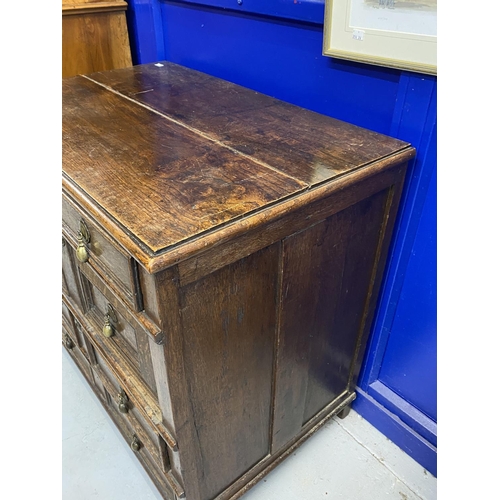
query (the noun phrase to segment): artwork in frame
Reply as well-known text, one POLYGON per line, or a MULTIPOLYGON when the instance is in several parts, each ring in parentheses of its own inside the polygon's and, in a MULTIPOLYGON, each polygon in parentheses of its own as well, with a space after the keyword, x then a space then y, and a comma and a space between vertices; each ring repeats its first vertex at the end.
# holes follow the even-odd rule
POLYGON ((326 0, 324 32, 323 55, 429 74, 437 74, 437 0, 326 0))

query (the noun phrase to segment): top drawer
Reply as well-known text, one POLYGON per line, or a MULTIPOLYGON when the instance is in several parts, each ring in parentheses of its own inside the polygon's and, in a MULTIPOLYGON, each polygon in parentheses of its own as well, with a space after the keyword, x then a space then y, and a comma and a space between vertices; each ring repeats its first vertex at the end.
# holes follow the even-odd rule
POLYGON ((131 308, 137 311, 141 311, 143 307, 137 276, 137 262, 129 256, 88 216, 68 198, 63 195, 62 206, 63 234, 72 242, 74 247, 78 246, 82 223, 84 230, 82 239, 85 249, 82 253, 86 254, 88 261, 79 264, 92 266, 95 270, 108 284, 111 288, 129 304, 131 308))

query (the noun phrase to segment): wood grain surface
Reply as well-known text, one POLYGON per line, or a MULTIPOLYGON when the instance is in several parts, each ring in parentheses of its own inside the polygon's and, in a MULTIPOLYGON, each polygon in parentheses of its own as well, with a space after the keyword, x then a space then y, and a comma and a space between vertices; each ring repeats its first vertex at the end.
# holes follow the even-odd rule
POLYGON ((282 206, 285 213, 301 202, 285 207, 284 202, 324 183, 351 175, 378 160, 380 167, 394 165, 393 156, 402 155, 401 162, 413 157, 414 151, 406 143, 301 109, 200 73, 169 64, 164 68, 148 65, 96 74, 106 85, 115 83, 117 91, 80 76, 63 81, 63 172, 68 191, 83 189, 88 195, 86 203, 114 219, 117 230, 126 234, 117 239, 127 247, 136 246, 132 253, 150 272, 179 259, 171 251, 183 244, 194 241, 193 251, 203 250, 215 243, 204 237, 232 222, 250 220, 249 217, 275 205, 282 206), (260 129, 259 148, 245 150, 226 140, 217 132, 221 127, 212 121, 223 119, 239 120, 245 137, 249 137, 258 122, 260 129), (149 82, 154 77, 160 80, 159 97, 153 98, 155 109, 138 100, 149 94, 149 82), (209 98, 208 91, 235 97, 227 102, 209 98), (328 168, 318 170, 318 159, 326 150, 328 159, 328 168), (171 111, 179 105, 184 111, 171 111), (131 80, 136 84, 131 91, 131 80), (266 119, 258 114, 267 113, 266 119), (321 170, 325 175, 316 175, 321 170))
POLYGON ((136 66, 132 68, 91 75, 92 79, 103 84, 124 95, 161 112, 169 117, 198 130, 224 143, 312 186, 357 168, 407 147, 407 143, 360 128, 270 97, 212 76, 164 61, 162 68, 152 64, 136 66))
POLYGON ((254 162, 173 123, 81 77, 63 81, 64 112, 63 117, 63 172, 153 252, 164 249, 303 190, 306 186, 301 182, 254 162))
POLYGON ((132 66, 132 61, 128 31, 125 13, 127 6, 126 2, 122 1, 65 0, 62 5, 62 77, 65 78, 88 73, 132 66))

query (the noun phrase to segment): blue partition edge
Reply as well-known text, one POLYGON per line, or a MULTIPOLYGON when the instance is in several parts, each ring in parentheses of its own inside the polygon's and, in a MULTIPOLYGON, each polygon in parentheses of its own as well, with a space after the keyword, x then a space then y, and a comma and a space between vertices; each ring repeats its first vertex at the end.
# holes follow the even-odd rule
POLYGON ((132 55, 132 61, 134 65, 155 62, 165 59, 163 28, 163 23, 161 15, 160 4, 158 0, 129 0, 127 11, 127 22, 132 55))
POLYGON ((353 403, 353 409, 369 422, 416 461, 433 475, 437 477, 437 448, 427 441, 418 433, 406 424, 395 414, 391 412, 380 403, 357 386, 356 391, 357 395, 356 399, 353 403))
MULTIPOLYGON (((416 235, 422 220, 422 214, 428 196, 436 196, 435 175, 437 164, 437 78, 403 74, 401 81, 391 129, 391 135, 408 141, 417 148, 417 157, 409 167, 397 222, 394 233, 376 314, 357 389, 360 397, 353 403, 353 408, 430 472, 437 477, 437 427, 436 422, 379 380, 393 326, 405 280, 407 268, 413 256, 416 235)), ((422 378, 418 383, 433 383, 424 378, 430 370, 422 365, 422 378)), ((420 275, 419 281, 432 280, 430 270, 428 275, 420 275)), ((414 311, 414 314, 435 315, 435 311, 414 311)), ((430 347, 436 349, 435 341, 430 347)))

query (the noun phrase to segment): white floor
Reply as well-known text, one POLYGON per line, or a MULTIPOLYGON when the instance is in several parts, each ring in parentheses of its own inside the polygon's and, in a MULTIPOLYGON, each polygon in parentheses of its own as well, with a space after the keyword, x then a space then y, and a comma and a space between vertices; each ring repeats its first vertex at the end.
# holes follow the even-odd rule
MULTIPOLYGON (((436 500, 437 480, 355 412, 351 412, 345 420, 332 419, 271 473, 241 498, 245 500, 314 500, 319 499, 342 500, 436 500)), ((63 348, 63 417, 62 440, 63 481, 62 490, 64 500, 88 500, 92 499, 115 500, 162 500, 158 492, 96 398, 69 356, 63 348)))

